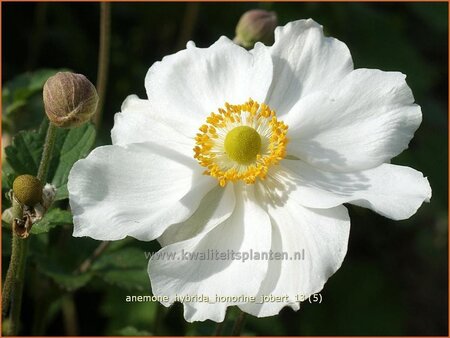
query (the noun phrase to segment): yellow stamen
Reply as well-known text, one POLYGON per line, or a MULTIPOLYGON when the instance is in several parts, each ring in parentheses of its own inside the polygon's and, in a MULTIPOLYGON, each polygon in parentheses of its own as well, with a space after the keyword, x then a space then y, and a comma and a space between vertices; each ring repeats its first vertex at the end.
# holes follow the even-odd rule
POLYGON ((224 104, 225 108, 219 108, 217 113, 212 113, 206 118, 207 123, 201 126, 195 139, 194 156, 202 166, 206 168, 205 173, 216 178, 222 187, 226 185, 228 181, 235 182, 241 180, 248 184, 254 183, 257 178, 264 180, 271 165, 275 165, 286 156, 286 145, 288 141, 286 136, 288 127, 282 121, 278 121, 274 112, 267 105, 258 103, 250 99, 246 103, 239 105, 224 104))

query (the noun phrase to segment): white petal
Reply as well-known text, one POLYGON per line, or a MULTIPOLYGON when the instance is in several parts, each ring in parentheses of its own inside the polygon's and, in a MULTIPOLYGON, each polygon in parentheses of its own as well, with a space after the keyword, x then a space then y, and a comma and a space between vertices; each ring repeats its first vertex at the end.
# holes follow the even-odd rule
POLYGON ((421 108, 414 103, 413 95, 405 80, 405 75, 400 73, 366 69, 358 69, 351 73, 337 85, 334 90, 313 95, 300 100, 288 115, 285 120, 289 127, 288 136, 290 140, 288 147, 288 153, 326 170, 337 171, 351 171, 372 168, 386 162, 406 149, 415 131, 420 125, 422 119, 421 108))
POLYGON ((132 143, 138 143, 150 141, 165 145, 168 140, 174 140, 181 145, 186 145, 191 153, 194 146, 193 139, 199 127, 200 123, 196 123, 192 118, 188 118, 185 114, 177 114, 158 111, 158 105, 153 105, 147 100, 139 99, 136 95, 129 95, 122 104, 121 112, 116 114, 114 120, 114 126, 111 132, 112 144, 125 145, 132 143))
POLYGON ((202 175, 202 170, 195 161, 172 150, 150 143, 138 143, 126 147, 114 146, 106 146, 97 148, 85 159, 76 162, 70 173, 68 185, 70 203, 74 217, 74 237, 88 236, 100 240, 117 240, 129 236, 142 240, 152 240, 160 236, 169 225, 185 220, 195 211, 200 201, 218 183, 209 176, 202 175))
POLYGON ((282 167, 276 175, 276 180, 295 188, 289 192, 291 196, 304 206, 319 208, 330 208, 347 202, 369 208, 384 216, 396 220, 406 219, 412 216, 424 202, 428 202, 431 197, 431 190, 428 180, 424 178, 422 173, 411 168, 407 167, 389 164, 383 164, 376 168, 352 173, 327 172, 313 167, 301 161, 291 160, 282 161, 282 167))
POLYGON ((268 211, 272 221, 272 251, 286 256, 283 260, 275 259, 270 261, 267 276, 260 289, 258 299, 263 296, 279 297, 278 300, 268 298, 259 303, 250 303, 238 306, 244 311, 259 317, 277 315, 283 307, 289 306, 296 310, 300 307, 299 300, 306 300, 311 295, 320 291, 329 277, 339 269, 346 254, 350 227, 350 220, 346 208, 342 206, 329 209, 311 209, 303 207, 289 197, 286 201, 275 199, 272 205, 268 205, 268 211))
POLYGON ((278 116, 282 116, 288 112, 300 98, 319 90, 329 87, 342 78, 353 69, 353 64, 349 50, 345 44, 336 39, 324 36, 322 27, 313 20, 309 19, 289 23, 283 27, 278 27, 275 31, 275 44, 270 48, 273 59, 274 78, 269 99, 267 103, 276 111, 278 116))
POLYGON ((212 228, 228 219, 234 210, 235 204, 235 196, 233 184, 228 184, 224 189, 218 185, 207 194, 204 197, 195 213, 188 219, 181 223, 171 225, 158 240, 162 247, 189 239, 202 233, 209 232, 212 228))
POLYGON ((265 99, 272 80, 272 61, 268 48, 262 49, 256 53, 251 53, 238 46, 225 37, 221 37, 218 41, 208 48, 204 49, 191 46, 187 49, 166 57, 160 62, 155 63, 148 71, 145 82, 149 101, 158 106, 158 110, 167 114, 175 113, 192 117, 203 123, 206 117, 212 112, 224 106, 224 102, 235 104, 245 103, 250 97, 260 102, 265 99))
MULTIPOLYGON (((252 250, 261 252, 269 250, 271 245, 271 229, 269 217, 265 211, 255 202, 254 193, 254 186, 247 186, 241 189, 240 185, 235 185, 236 190, 236 206, 232 215, 222 223, 212 227, 209 232, 200 234, 188 240, 166 246, 153 256, 149 263, 149 273, 154 295, 170 297, 170 304, 175 300, 175 296, 198 295, 208 296, 211 301, 216 301, 215 296, 251 296, 256 294, 267 272, 268 262, 264 260, 243 261, 238 259, 232 260, 231 252, 240 253, 248 253, 252 250), (182 257, 182 252, 197 254, 212 252, 218 252, 224 255, 223 259, 214 257, 208 260, 167 259, 169 253, 176 253, 178 257, 182 257)), ((203 302, 190 302, 185 309, 185 318, 188 322, 209 320, 222 321, 225 315, 226 307, 239 302, 219 302, 213 305, 203 302)))

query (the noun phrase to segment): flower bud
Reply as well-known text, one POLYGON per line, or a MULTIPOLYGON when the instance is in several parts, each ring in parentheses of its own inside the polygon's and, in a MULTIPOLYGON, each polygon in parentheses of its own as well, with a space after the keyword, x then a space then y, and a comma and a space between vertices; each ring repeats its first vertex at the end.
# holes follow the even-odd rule
POLYGON ((234 38, 234 42, 248 49, 253 48, 254 44, 259 41, 267 45, 274 43, 274 31, 277 25, 277 15, 273 12, 269 12, 264 10, 256 9, 248 11, 242 15, 236 27, 236 37, 234 38))
POLYGON ((20 175, 14 180, 13 185, 13 193, 15 198, 22 204, 29 206, 34 206, 42 201, 42 197, 43 187, 39 179, 31 175, 20 175))
POLYGON ((60 128, 70 128, 78 126, 90 120, 96 110, 98 102, 98 95, 94 86, 84 75, 67 72, 59 72, 48 79, 45 84, 43 90, 43 98, 46 113, 50 121, 60 128))

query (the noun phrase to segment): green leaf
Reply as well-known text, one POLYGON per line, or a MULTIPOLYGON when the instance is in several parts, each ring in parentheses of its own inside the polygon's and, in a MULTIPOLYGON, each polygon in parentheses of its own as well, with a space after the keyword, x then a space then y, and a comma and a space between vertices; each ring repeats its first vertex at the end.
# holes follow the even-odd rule
POLYGON ((65 199, 69 197, 68 189, 67 188, 67 184, 65 184, 58 188, 55 197, 55 201, 61 200, 65 199))
POLYGON ((29 258, 34 264, 40 272, 51 279, 63 289, 68 290, 74 290, 84 286, 95 276, 90 270, 82 273, 78 273, 81 265, 94 251, 99 242, 89 238, 80 238, 74 239, 66 232, 57 234, 58 236, 51 236, 53 232, 48 232, 34 237, 30 244, 29 258), (46 246, 44 242, 47 237, 49 240, 46 246), (42 243, 36 243, 43 239, 42 243), (67 237, 60 235, 69 235, 67 237))
POLYGON ((57 143, 58 145, 55 150, 58 153, 53 155, 55 160, 53 163, 57 160, 57 164, 54 172, 52 182, 57 188, 57 193, 56 200, 68 198, 67 183, 69 173, 74 163, 81 158, 85 157, 87 155, 94 144, 96 135, 94 125, 88 123, 76 128, 71 129, 61 137, 64 139, 57 143))
POLYGON ((44 216, 40 221, 33 225, 31 232, 33 234, 38 234, 45 233, 49 231, 53 228, 57 226, 68 224, 72 224, 72 216, 70 212, 65 210, 62 210, 58 208, 54 208, 47 212, 44 216))
MULTIPOLYGON (((79 127, 70 129, 58 129, 49 172, 47 180, 56 186, 57 191, 55 200, 60 200, 68 197, 67 186, 68 175, 74 163, 79 159, 87 155, 94 143, 95 139, 95 129, 92 124, 87 123, 79 127)), ((48 125, 48 121, 44 120, 39 130, 25 131, 20 132, 13 140, 12 144, 5 149, 6 159, 9 165, 14 171, 16 176, 23 174, 27 174, 36 175, 39 165, 48 125)))
POLYGON ((148 275, 145 269, 119 269, 117 270, 105 271, 100 274, 96 274, 100 277, 106 282, 113 285, 116 285, 127 290, 145 291, 150 289, 150 283, 148 275))
MULTIPOLYGON (((8 169, 3 168, 2 173, 2 189, 3 189, 7 190, 5 192, 9 191, 8 190, 12 189, 13 183, 16 176, 15 176, 14 172, 8 172, 8 169)), ((6 165, 8 165, 6 161, 3 163, 6 165)))
POLYGON ((27 131, 21 131, 14 137, 11 145, 5 148, 6 159, 9 165, 15 171, 16 176, 24 174, 36 175, 37 173, 46 133, 47 123, 42 123, 41 127, 37 130, 27 131))
POLYGON ((39 271, 51 279, 63 289, 69 291, 73 291, 86 285, 92 278, 93 274, 89 272, 78 274, 74 273, 67 265, 63 265, 56 259, 50 258, 45 255, 36 256, 36 254, 33 258, 37 264, 36 265, 39 271))
POLYGON ((105 252, 96 260, 92 266, 92 271, 98 276, 106 282, 130 290, 142 291, 149 290, 150 284, 147 272, 147 266, 148 262, 144 254, 143 250, 133 247, 128 247, 115 251, 105 252))
POLYGON ((93 275, 90 273, 79 274, 79 275, 63 273, 56 271, 52 271, 48 270, 40 271, 49 277, 62 288, 68 291, 73 291, 80 288, 84 286, 92 279, 93 275))
POLYGON ((10 198, 9 193, 12 188, 13 184, 13 182, 16 176, 14 172, 9 166, 5 160, 2 164, 2 201, 1 205, 2 207, 2 212, 12 206, 10 198))

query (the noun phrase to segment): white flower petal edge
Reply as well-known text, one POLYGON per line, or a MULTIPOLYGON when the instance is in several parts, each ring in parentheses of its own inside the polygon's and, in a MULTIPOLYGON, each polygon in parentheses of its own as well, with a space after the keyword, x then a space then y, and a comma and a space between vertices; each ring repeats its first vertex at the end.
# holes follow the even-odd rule
MULTIPOLYGON (((266 253, 271 248, 271 228, 269 216, 257 203, 254 196, 254 186, 244 186, 235 184, 236 203, 234 211, 230 217, 214 227, 210 228, 209 232, 202 233, 190 239, 166 246, 159 251, 159 255, 154 255, 149 262, 149 274, 154 295, 170 297, 170 302, 166 306, 173 302, 176 295, 182 296, 191 295, 205 295, 214 300, 216 295, 225 296, 247 296, 256 295, 267 272, 268 262, 263 260, 255 261, 246 261, 226 259, 214 260, 183 260, 157 259, 164 254, 177 253, 179 258, 183 251, 195 254, 209 250, 215 250, 226 253, 229 249, 238 252, 248 252, 252 250, 266 253)), ((210 304, 202 302, 185 302, 185 319, 190 322, 209 319, 219 322, 223 321, 225 315, 226 307, 237 303, 219 302, 215 304, 210 304)))
POLYGON ((349 173, 327 172, 311 166, 301 160, 285 160, 274 177, 284 184, 295 188, 290 192, 291 196, 304 206, 318 208, 330 208, 347 202, 372 209, 378 213, 394 220, 401 220, 406 219, 413 215, 424 202, 429 202, 431 195, 431 188, 427 179, 420 172, 408 167, 389 164, 384 164, 372 169, 349 173))
POLYGON ((414 97, 405 80, 405 75, 397 72, 386 72, 370 69, 357 69, 350 73, 331 90, 320 92, 301 99, 286 117, 285 121, 289 127, 289 135, 288 153, 325 170, 336 171, 351 171, 372 168, 388 161, 405 150, 422 120, 421 106, 414 104, 414 97))
POLYGON ((168 114, 174 113, 191 117, 197 121, 197 128, 204 123, 207 116, 212 112, 223 106, 226 100, 230 103, 244 103, 250 97, 261 102, 265 99, 272 80, 273 69, 271 55, 267 48, 251 53, 238 46, 226 37, 222 37, 208 48, 200 48, 190 45, 185 49, 173 55, 167 56, 160 62, 153 64, 147 74, 145 82, 149 101, 158 106, 158 111, 168 114))
POLYGON ((224 188, 217 186, 204 196, 197 210, 186 221, 169 226, 158 240, 162 247, 178 242, 180 242, 208 232, 213 228, 227 219, 228 219, 234 210, 235 204, 235 198, 234 187, 230 184, 224 188))
POLYGON ((111 132, 112 143, 115 145, 125 145, 133 143, 138 143, 150 141, 165 145, 169 138, 177 144, 181 146, 185 145, 185 149, 182 153, 187 154, 192 151, 192 137, 198 129, 198 124, 184 114, 176 114, 176 112, 166 113, 158 111, 158 106, 151 104, 149 100, 140 99, 135 95, 129 95, 122 104, 121 112, 116 114, 114 118, 114 126, 111 132))
MULTIPOLYGON (((304 260, 287 259, 269 261, 269 266, 266 278, 262 284, 257 298, 270 295, 283 297, 288 296, 290 301, 282 302, 274 302, 266 301, 261 304, 251 303, 238 306, 244 311, 259 317, 264 317, 278 314, 281 309, 288 305, 297 311, 300 307, 298 300, 302 298, 306 300, 309 296, 320 291, 329 277, 339 269, 346 254, 350 228, 350 221, 347 209, 343 206, 327 209, 310 209, 302 206, 290 197, 286 202, 278 201, 283 207, 269 205, 268 210, 272 223, 272 252, 285 252, 291 257, 295 257, 295 253, 304 251, 304 260)), ((260 186, 264 192, 264 187, 260 186)))
POLYGON ((106 146, 97 148, 85 159, 76 162, 70 173, 68 186, 70 203, 74 217, 74 237, 88 236, 98 240, 116 240, 131 236, 141 240, 152 240, 160 236, 169 225, 185 220, 195 211, 203 196, 216 186, 216 182, 208 176, 202 175, 202 171, 195 161, 170 149, 150 143, 132 144, 126 147, 114 146, 106 146))
POLYGON ((278 116, 282 117, 287 114, 299 99, 317 91, 330 88, 338 81, 354 69, 350 52, 344 43, 334 38, 324 36, 322 26, 311 19, 291 22, 282 27, 277 27, 275 31, 275 42, 272 47, 268 47, 273 58, 274 78, 268 98, 267 103, 271 108, 276 110, 278 116))

